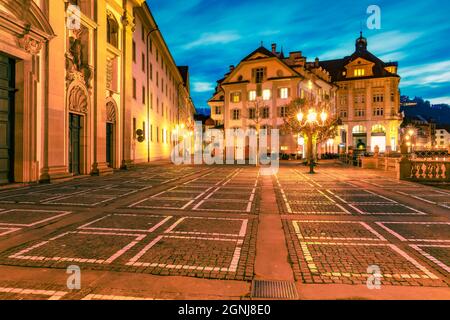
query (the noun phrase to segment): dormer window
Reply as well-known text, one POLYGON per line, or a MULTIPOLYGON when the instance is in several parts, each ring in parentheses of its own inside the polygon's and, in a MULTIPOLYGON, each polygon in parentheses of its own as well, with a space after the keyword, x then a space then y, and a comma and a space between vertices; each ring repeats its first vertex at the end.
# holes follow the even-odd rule
POLYGON ((354 76, 357 77, 361 77, 365 75, 365 69, 357 68, 359 69, 355 69, 354 72, 354 76))

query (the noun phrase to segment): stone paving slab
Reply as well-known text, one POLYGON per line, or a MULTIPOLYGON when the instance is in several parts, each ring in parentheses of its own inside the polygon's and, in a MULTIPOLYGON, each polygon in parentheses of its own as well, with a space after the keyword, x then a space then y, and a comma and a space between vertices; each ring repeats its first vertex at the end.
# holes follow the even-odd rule
POLYGON ((0 212, 0 226, 28 227, 31 227, 49 222, 53 220, 61 218, 71 213, 72 212, 66 211, 43 210, 21 209, 11 209, 0 212))
MULTIPOLYGON (((261 197, 275 198, 283 224, 285 238, 280 243, 287 244, 290 264, 297 280, 305 284, 342 284, 365 285, 369 275, 367 267, 377 264, 383 273, 382 285, 401 286, 449 287, 449 257, 448 218, 440 213, 445 212, 446 192, 410 183, 401 183, 366 170, 335 167, 318 168, 319 174, 314 176, 306 175, 307 168, 295 169, 281 167, 278 175, 272 178, 274 191, 269 196, 256 168, 250 167, 225 166, 205 167, 138 167, 106 177, 88 177, 55 185, 35 186, 0 193, 0 202, 10 196, 18 201, 2 203, 0 211, 0 242, 21 239, 18 243, 6 245, 0 255, 0 264, 30 268, 44 268, 64 271, 67 266, 77 264, 83 270, 96 270, 124 274, 164 276, 249 281, 255 278, 255 266, 258 218, 255 214, 271 215, 270 211, 260 211, 261 197), (59 216, 48 213, 59 206, 77 214, 59 216), (31 205, 40 212, 29 213, 31 205), (26 211, 11 214, 10 209, 26 211), (90 211, 90 218, 81 218, 90 211), (407 193, 408 198, 401 196, 400 192, 407 193), (80 214, 79 220, 72 220, 80 214)), ((120 294, 86 289, 82 294, 64 296, 70 298, 111 299, 142 296, 124 289, 120 294)), ((20 283, 0 283, 0 288, 53 291, 53 289, 20 283)), ((22 299, 22 293, 2 293, 0 289, 0 298, 22 299)), ((51 296, 30 293, 30 297, 46 299, 51 296)))
POLYGON ((450 222, 377 222, 377 224, 388 232, 404 242, 410 241, 415 242, 450 242, 450 222))
POLYGON ((405 205, 401 204, 393 204, 378 203, 374 204, 350 204, 350 207, 354 209, 358 213, 362 215, 427 215, 427 213, 421 211, 405 205))
POLYGON ((411 245, 412 248, 416 250, 426 258, 432 262, 443 270, 445 274, 450 274, 450 245, 411 245))
POLYGON ((164 225, 172 219, 172 216, 152 215, 121 214, 110 214, 103 217, 87 223, 79 227, 80 230, 90 230, 110 232, 137 232, 142 233, 153 232, 164 225))
POLYGON ((432 286, 448 286, 447 279, 434 271, 424 263, 393 244, 382 241, 375 243, 366 239, 350 240, 350 233, 347 232, 347 241, 325 239, 315 240, 300 239, 291 220, 283 220, 284 226, 289 236, 288 248, 296 279, 305 283, 365 284, 372 274, 368 273, 368 267, 377 266, 381 269, 382 275, 381 281, 383 285, 432 286))
POLYGON ((310 220, 297 220, 292 221, 295 232, 300 240, 326 240, 353 241, 357 240, 364 241, 388 241, 376 231, 367 223, 360 221, 332 221, 318 220, 314 221, 310 220))

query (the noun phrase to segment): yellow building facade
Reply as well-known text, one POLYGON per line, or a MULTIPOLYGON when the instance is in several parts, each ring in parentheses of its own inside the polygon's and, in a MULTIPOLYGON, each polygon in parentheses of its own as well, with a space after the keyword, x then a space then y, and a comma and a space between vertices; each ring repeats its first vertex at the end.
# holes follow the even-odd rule
MULTIPOLYGON (((287 111, 286 106, 293 100, 311 95, 320 99, 330 98, 331 110, 335 111, 334 98, 337 88, 332 84, 329 74, 320 68, 312 68, 300 52, 291 52, 287 58, 282 52, 278 52, 274 43, 271 51, 262 46, 247 56, 236 66, 231 66, 228 73, 219 81, 214 95, 208 102, 211 109, 211 118, 215 121, 217 126, 221 126, 225 129, 241 129, 245 131, 251 128, 270 129, 282 129, 287 111)), ((304 154, 303 142, 299 136, 280 130, 280 148, 282 153, 289 154, 304 154)))
POLYGON ((141 99, 138 105, 138 91, 154 92, 155 101, 158 94, 157 89, 149 85, 146 80, 151 59, 143 61, 145 65, 140 67, 141 73, 137 71, 138 58, 135 43, 143 37, 138 30, 151 31, 156 24, 144 0, 68 0, 64 1, 36 0, 0 0, 0 183, 48 181, 80 175, 111 173, 113 169, 126 168, 134 163, 169 157, 169 151, 146 143, 152 136, 148 133, 152 123, 160 123, 168 130, 184 119, 179 116, 185 109, 189 109, 187 120, 195 110, 189 98, 189 91, 168 50, 158 29, 138 45, 145 56, 148 43, 153 39, 166 61, 165 70, 171 70, 174 84, 183 83, 176 89, 171 89, 174 96, 164 101, 169 118, 158 118, 157 113, 149 113, 151 99, 141 99), (181 105, 179 101, 189 101, 189 105, 181 105))
POLYGON ((336 98, 337 111, 343 124, 340 129, 339 137, 341 141, 340 148, 341 152, 348 152, 349 148, 360 151, 373 152, 377 150, 382 153, 399 150, 400 128, 403 118, 400 112, 400 94, 399 90, 400 78, 398 74, 398 63, 394 62, 385 63, 368 51, 368 43, 361 33, 360 37, 356 40, 354 54, 341 59, 319 62, 319 66, 329 72, 333 83, 338 86, 336 98))
MULTIPOLYGON (((242 60, 236 67, 231 66, 229 71, 218 83, 215 93, 208 103, 211 109, 211 116, 218 126, 228 129, 239 128, 245 130, 255 126, 255 120, 252 114, 256 102, 264 109, 260 121, 262 128, 282 128, 284 122, 285 108, 292 100, 310 94, 321 99, 327 99, 331 105, 331 116, 339 116, 341 124, 338 135, 318 146, 318 153, 343 153, 353 149, 370 152, 377 150, 385 152, 398 150, 399 141, 399 131, 402 120, 400 113, 400 99, 399 88, 400 78, 397 73, 398 63, 385 63, 372 54, 367 49, 367 40, 362 35, 357 39, 355 52, 350 56, 338 60, 321 61, 317 58, 312 62, 308 62, 301 52, 291 52, 288 57, 276 50, 276 44, 272 45, 272 50, 261 47, 242 60)), ((304 154, 304 140, 294 134, 281 132, 280 141, 280 152, 286 154, 304 154)))

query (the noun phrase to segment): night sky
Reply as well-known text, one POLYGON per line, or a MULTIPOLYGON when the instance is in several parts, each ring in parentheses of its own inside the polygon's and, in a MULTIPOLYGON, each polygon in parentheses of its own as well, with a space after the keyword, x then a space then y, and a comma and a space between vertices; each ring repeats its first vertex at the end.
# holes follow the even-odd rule
POLYGON ((197 108, 207 108, 207 101, 213 92, 217 80, 227 72, 229 65, 235 64, 258 47, 262 40, 268 49, 274 41, 283 48, 286 55, 291 51, 301 51, 312 62, 316 56, 322 60, 342 58, 353 53, 355 40, 358 36, 362 24, 364 34, 368 38, 370 51, 385 61, 398 61, 402 78, 401 87, 402 95, 420 96, 434 103, 450 103, 450 2, 441 0, 397 1, 333 0, 286 0, 282 1, 268 0, 157 0, 148 2, 158 24, 178 65, 190 65, 192 95, 197 108), (381 30, 369 30, 366 25, 368 5, 377 4, 381 9, 381 30))

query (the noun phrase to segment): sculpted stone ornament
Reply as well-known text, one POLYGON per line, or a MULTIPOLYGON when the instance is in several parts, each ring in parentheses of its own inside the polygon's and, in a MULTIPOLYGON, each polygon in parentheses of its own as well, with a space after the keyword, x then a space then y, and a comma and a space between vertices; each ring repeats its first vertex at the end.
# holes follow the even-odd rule
POLYGON ((17 41, 19 46, 27 52, 33 55, 34 55, 38 54, 41 50, 43 46, 43 42, 34 38, 30 36, 31 25, 28 24, 25 28, 24 32, 20 35, 17 36, 17 41))
POLYGON ((91 87, 90 83, 92 78, 93 71, 90 66, 83 63, 83 45, 80 39, 81 32, 74 32, 69 39, 69 52, 66 53, 66 66, 67 74, 66 78, 67 82, 67 87, 72 82, 76 80, 83 82, 89 90, 91 87))
POLYGON ((87 113, 88 111, 88 98, 85 92, 81 87, 77 86, 71 90, 71 91, 69 95, 69 110, 76 112, 83 113, 87 113))
POLYGON ((122 17, 122 25, 129 28, 131 32, 135 32, 136 27, 135 22, 135 21, 134 17, 129 16, 127 11, 125 11, 122 17))
POLYGON ((108 102, 107 105, 107 122, 114 123, 116 122, 116 107, 114 103, 110 102, 108 102))

